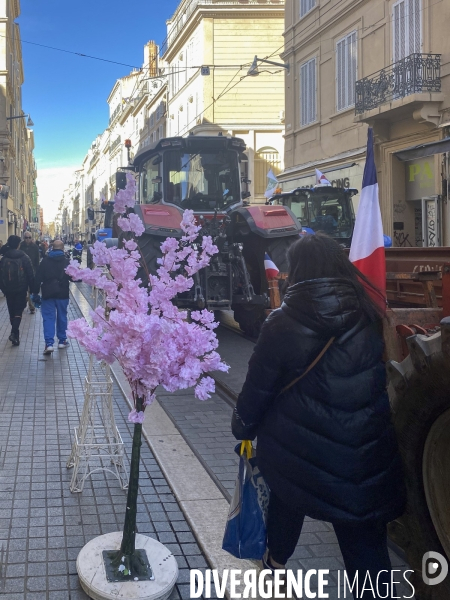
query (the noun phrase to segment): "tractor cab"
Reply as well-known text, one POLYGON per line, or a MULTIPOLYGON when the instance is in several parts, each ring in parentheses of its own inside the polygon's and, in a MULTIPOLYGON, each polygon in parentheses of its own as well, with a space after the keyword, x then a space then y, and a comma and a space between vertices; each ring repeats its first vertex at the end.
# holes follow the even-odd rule
POLYGON ((267 203, 271 205, 279 205, 288 207, 297 218, 304 232, 311 233, 321 231, 333 238, 339 243, 348 247, 350 246, 355 220, 352 197, 358 193, 357 189, 339 188, 326 185, 319 185, 313 188, 297 188, 291 191, 274 195, 267 203))
POLYGON ((239 164, 246 144, 240 138, 228 138, 224 136, 190 136, 183 138, 167 138, 159 141, 155 147, 137 154, 133 162, 139 173, 139 204, 166 204, 173 205, 182 210, 190 209, 197 213, 227 212, 232 208, 242 205, 240 168, 239 164))

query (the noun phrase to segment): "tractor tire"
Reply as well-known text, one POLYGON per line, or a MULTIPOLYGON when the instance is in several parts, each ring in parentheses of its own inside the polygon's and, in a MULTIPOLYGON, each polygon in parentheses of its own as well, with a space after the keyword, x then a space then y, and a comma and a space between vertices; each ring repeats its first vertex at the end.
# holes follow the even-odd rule
MULTIPOLYGON (((256 294, 269 293, 264 264, 264 256, 266 251, 281 273, 287 272, 288 268, 287 252, 291 244, 298 239, 297 235, 288 237, 267 239, 251 236, 244 244, 244 249, 243 253, 252 285, 256 294)), ((236 305, 231 307, 234 311, 234 317, 243 332, 250 337, 257 338, 261 327, 266 317, 265 307, 258 305, 236 305)))
POLYGON ((94 261, 93 263, 93 258, 92 254, 90 250, 92 248, 92 244, 87 244, 86 251, 86 258, 87 268, 93 269, 95 266, 94 261))
POLYGON ((297 236, 289 236, 289 237, 269 239, 267 246, 266 251, 271 259, 277 267, 281 273, 286 273, 288 270, 288 265, 287 252, 292 243, 298 240, 300 238, 297 236))
POLYGON ((450 562, 450 511, 449 507, 450 469, 450 316, 441 321, 441 331, 430 337, 415 335, 407 339, 410 355, 400 363, 391 360, 387 365, 389 391, 400 451, 403 459, 407 498, 406 514, 389 525, 389 534, 393 541, 404 550, 411 568, 414 572, 410 580, 415 588, 415 600, 448 600, 450 596, 450 575, 437 585, 426 585, 422 578, 422 564, 425 553, 432 551, 440 553, 450 562))
MULTIPOLYGON (((144 287, 148 287, 148 274, 155 275, 159 266, 157 260, 162 257, 162 253, 160 247, 165 238, 144 234, 137 239, 139 250, 141 254, 141 267, 138 269, 137 278, 140 278, 144 287)), ((123 241, 129 239, 129 235, 122 232, 119 236, 119 247, 123 247, 123 241)))
POLYGON ((259 334, 262 325, 266 317, 264 308, 258 305, 236 305, 233 307, 234 311, 234 320, 238 323, 241 330, 248 336, 252 338, 257 338, 259 334))

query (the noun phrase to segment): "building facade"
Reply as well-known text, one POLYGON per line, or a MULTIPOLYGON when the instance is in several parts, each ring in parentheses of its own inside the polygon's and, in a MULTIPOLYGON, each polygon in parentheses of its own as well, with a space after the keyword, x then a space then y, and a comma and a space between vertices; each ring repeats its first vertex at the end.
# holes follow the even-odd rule
POLYGON ((393 237, 394 246, 450 245, 450 213, 447 208, 450 141, 450 42, 445 33, 445 25, 450 15, 450 3, 435 3, 430 0, 286 0, 285 49, 283 57, 292 66, 286 77, 286 109, 285 170, 279 177, 285 190, 314 184, 314 169, 319 168, 334 185, 361 188, 368 125, 373 127, 384 231, 393 237), (421 151, 414 147, 428 144, 421 151))
POLYGON ((284 139, 284 69, 266 65, 257 77, 249 77, 247 73, 256 54, 260 58, 270 57, 276 62, 283 43, 284 0, 270 0, 266 2, 211 0, 183 0, 167 24, 167 37, 162 48, 162 58, 165 62, 168 75, 167 136, 184 136, 192 132, 200 134, 216 134, 220 132, 242 138, 247 143, 248 169, 247 177, 251 182, 252 202, 263 202, 268 181, 267 174, 271 168, 275 175, 283 169, 284 139))
POLYGON ((4 243, 10 234, 21 235, 27 229, 39 234, 31 224, 39 224, 37 210, 36 167, 33 155, 34 143, 34 134, 27 126, 27 116, 23 111, 21 89, 24 79, 19 25, 14 22, 20 15, 20 0, 4 0, 0 4, 0 200, 0 238, 4 243))

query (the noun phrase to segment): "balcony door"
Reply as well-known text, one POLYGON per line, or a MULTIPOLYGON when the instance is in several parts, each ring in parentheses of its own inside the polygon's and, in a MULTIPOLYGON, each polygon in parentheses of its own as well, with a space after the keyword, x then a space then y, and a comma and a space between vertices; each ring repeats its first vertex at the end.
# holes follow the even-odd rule
POLYGON ((420 53, 422 44, 422 25, 421 27, 422 11, 421 0, 400 0, 393 5, 393 13, 392 17, 393 31, 393 62, 395 63, 408 56, 414 53, 420 53))

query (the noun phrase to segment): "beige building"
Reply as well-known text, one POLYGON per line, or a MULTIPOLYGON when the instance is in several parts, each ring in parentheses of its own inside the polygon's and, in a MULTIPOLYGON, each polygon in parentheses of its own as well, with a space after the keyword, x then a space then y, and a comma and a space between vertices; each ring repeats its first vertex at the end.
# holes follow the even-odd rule
POLYGON ((261 58, 271 57, 276 62, 283 43, 284 11, 284 0, 250 1, 230 0, 182 0, 171 19, 167 21, 167 38, 160 51, 168 73, 167 136, 185 136, 191 132, 217 135, 218 131, 242 138, 246 142, 248 160, 246 178, 252 181, 249 189, 252 194, 251 201, 262 202, 268 182, 267 173, 271 168, 276 174, 282 170, 284 149, 284 68, 260 64, 260 74, 255 77, 246 76, 255 55, 261 58))
POLYGON ((450 212, 447 206, 450 139, 450 41, 446 30, 450 17, 450 3, 430 0, 286 0, 285 49, 283 57, 292 67, 286 77, 286 112, 285 169, 280 178, 285 190, 314 184, 314 168, 321 169, 333 184, 361 188, 368 125, 374 128, 375 148, 384 230, 391 235, 396 246, 450 245, 450 212), (420 150, 414 147, 429 144, 420 150))
MULTIPOLYGON (((33 155, 34 143, 33 133, 26 125, 32 126, 21 105, 21 89, 24 79, 19 25, 14 22, 20 15, 20 0, 3 0, 0 4, 0 187, 0 238, 4 243, 10 234, 21 235, 25 229, 32 229, 30 223, 38 223, 37 207, 36 168, 33 155)), ((36 237, 39 231, 35 231, 36 237)))

